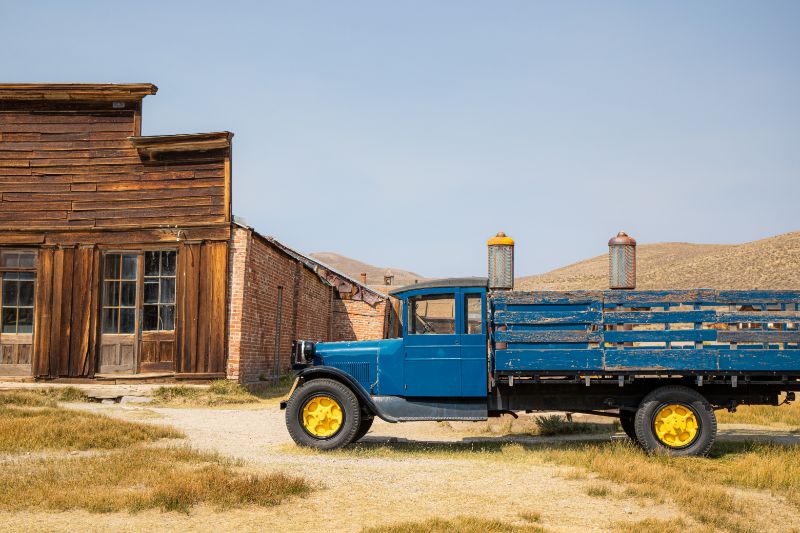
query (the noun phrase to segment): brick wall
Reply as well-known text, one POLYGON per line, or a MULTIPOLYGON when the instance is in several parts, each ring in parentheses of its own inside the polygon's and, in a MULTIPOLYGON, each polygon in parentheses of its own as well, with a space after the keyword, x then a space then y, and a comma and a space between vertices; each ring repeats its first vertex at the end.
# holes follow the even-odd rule
POLYGON ((374 307, 360 300, 349 300, 335 299, 333 303, 333 322, 332 341, 380 339, 384 337, 384 332, 387 308, 386 301, 381 301, 374 307))
POLYGON ((234 227, 229 259, 230 269, 228 313, 229 339, 227 372, 229 378, 245 383, 274 376, 276 367, 279 374, 285 374, 290 368, 291 342, 298 338, 318 341, 378 339, 384 336, 386 302, 380 301, 374 308, 362 301, 340 299, 337 291, 299 261, 248 229, 234 227), (278 304, 279 286, 282 290, 280 310, 278 304), (280 336, 276 352, 276 336, 280 329, 280 336))

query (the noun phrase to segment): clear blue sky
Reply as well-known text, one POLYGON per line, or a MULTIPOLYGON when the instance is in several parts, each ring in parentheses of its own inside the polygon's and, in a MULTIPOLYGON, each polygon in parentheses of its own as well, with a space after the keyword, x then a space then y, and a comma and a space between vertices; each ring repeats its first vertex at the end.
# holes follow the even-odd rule
POLYGON ((161 90, 145 100, 144 135, 229 130, 234 131, 234 211, 256 228, 305 251, 334 251, 373 263, 411 269, 428 276, 484 275, 486 239, 500 229, 517 239, 517 274, 533 274, 604 252, 607 239, 623 228, 643 242, 676 241, 735 243, 800 229, 800 2, 502 2, 432 1, 334 2, 48 2, 3 0, 0 4, 0 82, 154 82, 161 90))

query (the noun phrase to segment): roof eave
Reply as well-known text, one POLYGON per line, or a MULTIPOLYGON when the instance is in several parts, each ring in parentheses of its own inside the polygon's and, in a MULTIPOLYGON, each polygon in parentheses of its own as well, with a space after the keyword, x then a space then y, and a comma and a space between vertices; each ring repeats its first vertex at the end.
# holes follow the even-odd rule
POLYGON ((0 85, 0 101, 64 101, 69 102, 140 101, 146 96, 155 94, 158 89, 154 84, 148 83, 122 84, 80 84, 58 83, 7 83, 0 85))

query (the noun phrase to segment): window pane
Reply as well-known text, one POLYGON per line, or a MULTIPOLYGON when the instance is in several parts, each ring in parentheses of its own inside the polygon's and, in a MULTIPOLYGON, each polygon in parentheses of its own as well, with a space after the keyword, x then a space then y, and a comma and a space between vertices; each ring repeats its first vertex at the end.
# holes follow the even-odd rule
POLYGON ((120 279, 120 254, 106 254, 105 258, 104 273, 104 279, 120 279))
POLYGON ((138 256, 131 254, 123 254, 122 259, 122 279, 126 279, 128 280, 137 278, 137 262, 138 256))
POLYGON ((34 281, 19 281, 19 306, 34 306, 34 281))
POLYGON ((161 303, 175 303, 175 278, 161 278, 161 303))
POLYGON ((21 252, 19 255, 19 264, 20 268, 33 268, 35 265, 36 252, 21 252))
POLYGON ((4 252, 0 252, 0 266, 11 268, 19 268, 19 252, 6 251, 4 252))
POLYGON ((118 310, 114 308, 107 309, 103 309, 103 333, 110 333, 114 334, 118 332, 118 310))
POLYGON ((174 305, 165 305, 160 307, 160 329, 162 330, 169 331, 174 330, 174 321, 175 309, 174 305))
POLYGON ((482 313, 481 294, 467 294, 464 299, 465 319, 465 334, 479 334, 483 333, 482 328, 482 313))
POLYGON ((136 282, 134 281, 130 282, 126 281, 121 283, 122 287, 121 288, 122 293, 121 296, 121 306, 136 307, 136 282))
POLYGON ((161 253, 161 276, 174 276, 176 271, 176 251, 166 251, 161 253))
POLYGON ((156 279, 156 281, 146 281, 144 284, 144 303, 158 303, 159 288, 159 284, 156 279))
POLYGON ((154 331, 158 329, 158 305, 144 305, 143 308, 143 331, 154 331))
POLYGON ((145 272, 145 276, 159 276, 159 252, 145 252, 145 265, 144 270, 145 272))
POLYGON ((9 276, 10 273, 4 274, 2 293, 2 300, 3 306, 16 306, 18 301, 19 282, 9 276))
POLYGON ((119 282, 113 281, 104 281, 103 300, 103 306, 119 306, 119 282))
POLYGON ((410 310, 409 332, 413 334, 455 334, 455 299, 453 294, 419 297, 412 297, 409 302, 410 310))
POLYGON ((33 309, 29 308, 21 308, 18 310, 17 331, 19 333, 31 333, 33 330, 33 309))
POLYGON ((18 274, 17 272, 18 279, 23 280, 35 280, 35 273, 33 272, 19 272, 18 274))
POLYGON ((3 308, 0 317, 0 321, 2 324, 2 333, 16 333, 16 308, 3 308))
POLYGON ((132 308, 121 308, 120 311, 120 327, 119 329, 120 333, 133 333, 135 329, 135 314, 136 310, 132 308))

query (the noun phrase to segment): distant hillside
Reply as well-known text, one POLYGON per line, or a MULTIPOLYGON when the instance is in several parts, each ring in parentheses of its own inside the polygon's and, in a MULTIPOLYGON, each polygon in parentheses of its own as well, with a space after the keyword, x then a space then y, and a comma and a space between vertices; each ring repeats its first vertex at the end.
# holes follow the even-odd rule
POLYGON ((379 290, 385 291, 388 290, 384 285, 384 274, 387 270, 391 270, 394 275, 394 280, 393 287, 397 287, 413 283, 417 280, 424 280, 425 278, 416 273, 400 269, 389 267, 379 267, 372 265, 338 254, 330 252, 318 252, 310 254, 312 258, 328 265, 357 280, 359 280, 360 273, 365 272, 367 275, 367 284, 379 290))
MULTIPOLYGON (((700 287, 705 288, 736 289, 800 289, 800 232, 795 232, 737 245, 713 245, 682 243, 667 243, 645 244, 637 246, 637 289, 683 289, 700 287)), ((556 290, 607 289, 607 255, 603 254, 547 273, 518 279, 515 286, 516 290, 556 290)))

